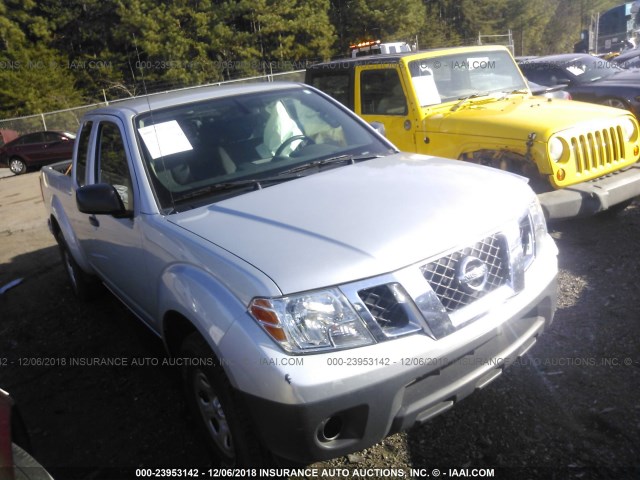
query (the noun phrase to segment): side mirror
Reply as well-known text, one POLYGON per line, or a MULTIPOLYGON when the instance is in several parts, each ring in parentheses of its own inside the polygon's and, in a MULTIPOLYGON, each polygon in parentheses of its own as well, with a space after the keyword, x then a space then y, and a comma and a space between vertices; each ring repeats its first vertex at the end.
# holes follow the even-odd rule
POLYGON ((386 130, 384 125, 382 122, 375 121, 371 122, 370 121, 370 126, 374 128, 381 136, 386 137, 386 130))
POLYGON ((102 183, 82 186, 76 190, 76 203, 80 212, 87 214, 104 214, 118 216, 127 216, 128 213, 125 208, 121 198, 116 189, 111 185, 102 183))

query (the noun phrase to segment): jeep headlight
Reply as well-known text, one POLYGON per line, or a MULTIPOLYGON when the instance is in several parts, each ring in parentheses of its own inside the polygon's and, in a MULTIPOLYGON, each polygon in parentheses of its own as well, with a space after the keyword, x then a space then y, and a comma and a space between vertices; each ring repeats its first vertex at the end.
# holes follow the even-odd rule
POLYGON ((322 290, 275 298, 254 298, 249 305, 249 312, 272 338, 287 352, 300 353, 323 351, 363 346, 374 343, 373 337, 353 308, 344 296, 337 288, 322 290))
POLYGON ((548 145, 549 147, 549 154, 551 158, 555 163, 559 162, 562 157, 564 153, 564 144, 559 138, 555 137, 550 140, 548 145))
POLYGON ((626 142, 632 141, 635 139, 637 132, 636 125, 634 121, 633 122, 630 118, 626 118, 622 120, 621 124, 624 137, 626 142))

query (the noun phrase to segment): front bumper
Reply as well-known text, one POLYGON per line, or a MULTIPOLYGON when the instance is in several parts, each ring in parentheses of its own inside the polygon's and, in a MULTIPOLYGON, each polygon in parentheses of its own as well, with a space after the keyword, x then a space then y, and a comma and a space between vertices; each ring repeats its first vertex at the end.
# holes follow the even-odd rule
MULTIPOLYGON (((325 367, 323 373, 332 368, 336 375, 335 388, 327 386, 324 397, 313 401, 286 403, 269 400, 243 392, 237 392, 242 396, 262 441, 278 456, 291 460, 308 463, 318 460, 333 458, 369 447, 389 435, 409 428, 417 423, 421 423, 448 409, 461 399, 486 385, 502 373, 503 369, 529 350, 547 325, 552 321, 556 306, 557 290, 555 273, 552 279, 548 279, 538 295, 514 306, 501 305, 491 317, 508 317, 503 321, 494 321, 488 329, 480 320, 461 330, 459 337, 446 352, 435 353, 432 358, 415 358, 411 352, 419 352, 420 336, 416 335, 397 340, 396 357, 391 359, 392 365, 367 374, 368 381, 350 389, 340 377, 340 367, 325 367), (416 361, 398 365, 413 357, 416 361)), ((368 356, 364 349, 357 349, 361 355, 368 356)), ((292 379, 294 386, 297 379, 293 372, 292 379)), ((352 356, 358 355, 354 349, 352 356)))
POLYGON ((640 164, 636 163, 630 167, 597 179, 550 192, 539 194, 538 197, 548 220, 561 219, 592 215, 605 210, 640 195, 640 164))

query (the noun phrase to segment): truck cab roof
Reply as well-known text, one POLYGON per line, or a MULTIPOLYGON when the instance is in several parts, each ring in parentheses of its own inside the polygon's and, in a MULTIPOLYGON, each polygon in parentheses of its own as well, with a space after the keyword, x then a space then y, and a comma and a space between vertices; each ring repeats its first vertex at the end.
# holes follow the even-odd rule
POLYGON ((507 50, 506 47, 495 45, 491 46, 466 46, 428 49, 417 52, 410 52, 387 54, 379 54, 350 58, 337 59, 326 62, 322 62, 311 65, 307 67, 307 71, 328 68, 334 68, 337 64, 346 69, 354 68, 357 66, 377 64, 396 64, 401 62, 403 58, 416 59, 423 57, 429 57, 462 52, 466 51, 471 52, 493 51, 500 50, 507 50))

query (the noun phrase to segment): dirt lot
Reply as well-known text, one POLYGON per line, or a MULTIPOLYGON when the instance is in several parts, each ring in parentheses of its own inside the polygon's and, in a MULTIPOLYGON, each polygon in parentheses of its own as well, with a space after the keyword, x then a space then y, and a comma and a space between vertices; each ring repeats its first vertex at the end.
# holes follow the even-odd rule
MULTIPOLYGON (((530 353, 492 384, 434 420, 349 457, 314 465, 318 468, 364 469, 381 468, 421 468, 434 479, 438 468, 443 477, 456 476, 460 469, 495 468, 495 478, 640 478, 640 340, 639 295, 640 205, 632 205, 615 219, 594 218, 555 225, 553 235, 560 249, 560 303, 555 322, 530 353)), ((68 358, 163 358, 161 344, 107 293, 89 305, 75 301, 58 258, 58 251, 47 228, 36 172, 18 177, 0 177, 0 289, 16 278, 23 281, 0 296, 0 386, 12 393, 21 408, 32 437, 36 457, 59 479, 86 478, 134 478, 136 467, 209 467, 209 460, 189 424, 177 374, 172 368, 151 365, 119 367, 69 366, 68 358)))

